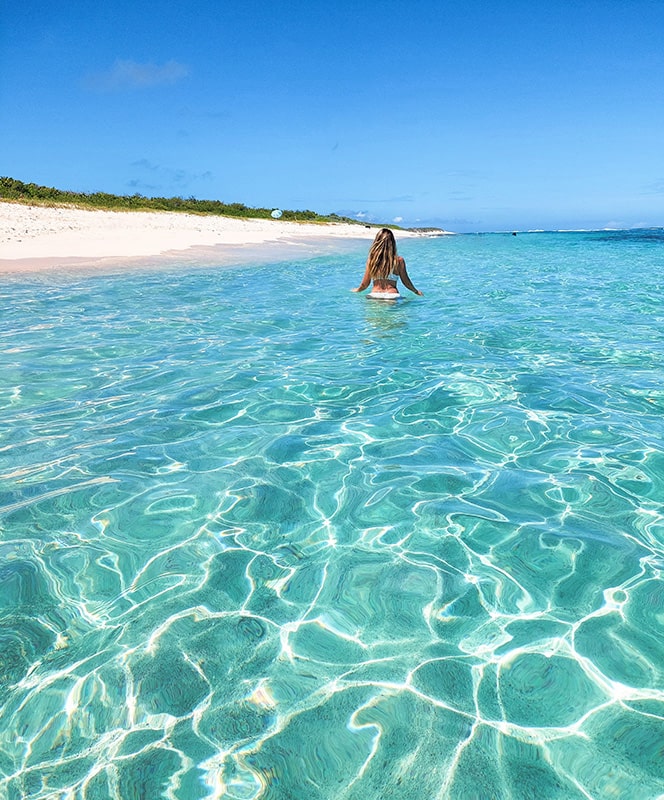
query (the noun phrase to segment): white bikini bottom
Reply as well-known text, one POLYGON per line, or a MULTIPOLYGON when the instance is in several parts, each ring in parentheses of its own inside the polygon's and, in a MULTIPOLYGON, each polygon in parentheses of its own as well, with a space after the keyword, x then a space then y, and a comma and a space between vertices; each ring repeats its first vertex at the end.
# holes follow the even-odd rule
POLYGON ((401 295, 397 292, 390 292, 372 291, 366 296, 373 299, 388 300, 397 300, 401 298, 401 295))

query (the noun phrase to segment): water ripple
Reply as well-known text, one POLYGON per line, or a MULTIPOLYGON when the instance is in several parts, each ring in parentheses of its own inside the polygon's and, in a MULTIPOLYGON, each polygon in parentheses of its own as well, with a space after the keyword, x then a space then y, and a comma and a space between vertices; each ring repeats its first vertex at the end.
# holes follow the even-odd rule
POLYGON ((12 800, 123 800, 134 797, 270 799, 275 798, 554 798, 654 800, 664 794, 664 618, 663 392, 664 342, 659 278, 664 262, 651 241, 581 234, 477 237, 405 243, 428 297, 385 307, 348 294, 347 256, 261 267, 87 277, 10 279, 0 349, 0 480, 0 794, 12 800), (304 281, 313 289, 320 273, 330 274, 330 299, 283 295, 282 286, 304 281))

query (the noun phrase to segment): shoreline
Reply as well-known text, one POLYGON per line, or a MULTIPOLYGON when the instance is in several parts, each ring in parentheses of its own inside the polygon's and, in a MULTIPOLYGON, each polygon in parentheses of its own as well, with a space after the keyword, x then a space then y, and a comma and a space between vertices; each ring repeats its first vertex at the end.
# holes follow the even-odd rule
MULTIPOLYGON (((299 254, 313 256, 354 246, 373 240, 379 228, 345 223, 317 223, 214 216, 165 211, 112 211, 63 206, 44 206, 0 201, 0 273, 52 271, 61 268, 72 270, 94 270, 138 266, 154 266, 184 261, 191 264, 238 264, 258 260, 276 260, 299 254)), ((404 230, 395 232, 396 238, 421 238, 425 233, 404 230)))

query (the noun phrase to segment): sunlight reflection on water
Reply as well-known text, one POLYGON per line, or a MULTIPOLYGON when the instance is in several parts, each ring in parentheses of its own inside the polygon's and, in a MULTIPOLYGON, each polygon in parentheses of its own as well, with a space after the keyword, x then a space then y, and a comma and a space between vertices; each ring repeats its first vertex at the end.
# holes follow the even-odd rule
POLYGON ((13 278, 0 286, 5 311, 0 339, 0 473, 3 489, 0 511, 0 716, 0 786, 8 798, 358 798, 655 798, 664 793, 664 617, 664 446, 664 351, 661 242, 649 235, 537 234, 408 241, 401 246, 414 279, 427 295, 383 306, 347 292, 362 271, 363 252, 272 265, 89 276, 13 278))

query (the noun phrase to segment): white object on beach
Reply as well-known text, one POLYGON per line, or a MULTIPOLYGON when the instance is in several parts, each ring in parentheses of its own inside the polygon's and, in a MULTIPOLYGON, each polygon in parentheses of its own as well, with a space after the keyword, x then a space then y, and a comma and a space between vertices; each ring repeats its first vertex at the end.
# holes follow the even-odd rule
POLYGON ((275 219, 277 219, 281 218, 283 212, 279 209, 274 209, 271 213, 271 217, 275 219))

